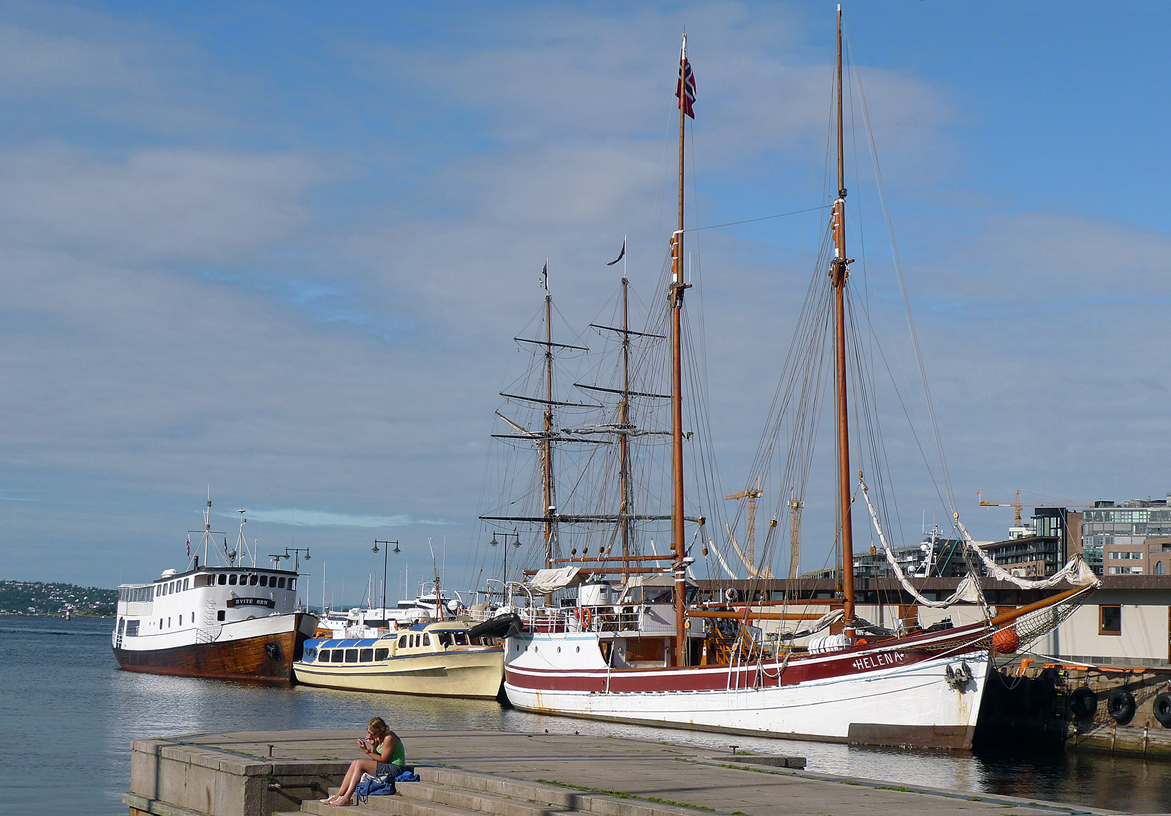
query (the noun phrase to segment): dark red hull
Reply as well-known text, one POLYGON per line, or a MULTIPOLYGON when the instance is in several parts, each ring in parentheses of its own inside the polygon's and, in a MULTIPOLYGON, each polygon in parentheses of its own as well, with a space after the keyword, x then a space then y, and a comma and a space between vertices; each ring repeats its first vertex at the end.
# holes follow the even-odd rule
POLYGON ((304 642, 310 635, 301 633, 303 615, 296 612, 294 626, 288 631, 227 642, 200 643, 167 649, 134 651, 114 647, 114 654, 121 668, 128 671, 167 675, 274 682, 291 682, 293 662, 300 658, 304 642))

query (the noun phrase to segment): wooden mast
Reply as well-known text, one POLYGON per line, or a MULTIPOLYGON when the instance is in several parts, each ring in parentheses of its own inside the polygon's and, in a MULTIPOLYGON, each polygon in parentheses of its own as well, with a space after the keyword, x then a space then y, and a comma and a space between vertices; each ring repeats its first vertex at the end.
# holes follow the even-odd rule
POLYGON ((686 287, 683 281, 684 179, 684 145, 687 103, 686 38, 685 33, 682 40, 679 75, 678 220, 672 243, 672 278, 669 289, 672 335, 672 438, 673 446, 672 469, 673 482, 672 527, 674 552, 676 639, 675 665, 686 665, 685 601, 685 564, 683 461, 681 320, 682 301, 686 287))
MULTIPOLYGON (((630 566, 630 533, 631 521, 628 517, 630 510, 628 430, 629 431, 629 362, 630 347, 628 321, 628 279, 624 271, 622 282, 623 318, 622 329, 623 369, 623 391, 619 419, 623 431, 619 434, 620 456, 620 481, 621 493, 620 512, 623 516, 620 526, 622 541, 623 565, 623 580, 628 579, 630 566)), ((623 248, 625 257, 626 240, 624 240, 623 248)))
POLYGON ((832 224, 834 244, 834 255, 831 272, 835 303, 835 351, 838 446, 839 505, 841 521, 843 608, 847 634, 852 632, 855 608, 853 577, 849 439, 845 331, 845 290, 850 260, 846 258, 845 241, 845 198, 847 194, 844 177, 841 9, 839 4, 837 26, 837 113, 838 195, 834 203, 832 224))
POLYGON ((553 446, 552 441, 554 420, 553 413, 553 346, 551 332, 551 295, 548 290, 547 274, 544 279, 546 288, 545 311, 546 336, 545 340, 546 362, 546 409, 544 414, 543 465, 543 472, 545 567, 550 568, 552 564, 554 512, 553 465, 552 458, 553 446))

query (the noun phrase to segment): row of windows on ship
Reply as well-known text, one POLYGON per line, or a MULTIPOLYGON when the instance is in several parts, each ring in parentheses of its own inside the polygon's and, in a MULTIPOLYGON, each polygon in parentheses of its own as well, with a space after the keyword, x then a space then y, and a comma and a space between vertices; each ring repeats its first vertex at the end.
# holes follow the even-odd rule
MULTIPOLYGON (((376 662, 389 659, 389 648, 375 648, 348 648, 322 649, 306 648, 304 658, 305 662, 342 663, 376 662)), ((436 639, 439 645, 445 647, 453 645, 463 646, 472 645, 466 632, 436 632, 436 639)), ((400 636, 397 644, 399 648, 410 648, 431 645, 432 641, 429 633, 405 634, 400 636)))
MULTIPOLYGON (((118 633, 130 636, 137 636, 140 622, 137 618, 129 620, 120 617, 118 625, 118 633)), ((164 627, 164 618, 159 617, 159 630, 172 627, 172 616, 166 618, 166 627, 164 627)), ((225 610, 216 610, 216 618, 218 622, 224 622, 226 618, 225 610)), ((178 615, 178 626, 182 627, 184 619, 184 614, 178 615)), ((195 614, 193 611, 188 618, 190 624, 195 624, 195 614)))
MULTIPOLYGON (((215 584, 233 586, 259 586, 295 590, 296 586, 296 578, 292 577, 249 574, 222 573, 215 575, 196 575, 196 586, 209 586, 215 584)), ((119 600, 125 602, 145 602, 177 592, 188 590, 190 578, 184 578, 157 585, 134 587, 120 587, 119 592, 119 600)))

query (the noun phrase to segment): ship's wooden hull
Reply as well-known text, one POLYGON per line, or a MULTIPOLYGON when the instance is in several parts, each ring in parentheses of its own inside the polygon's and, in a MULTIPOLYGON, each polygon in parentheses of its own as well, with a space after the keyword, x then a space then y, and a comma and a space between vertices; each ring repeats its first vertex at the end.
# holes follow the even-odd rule
POLYGON ((231 638, 230 626, 216 642, 197 642, 157 649, 130 649, 114 647, 114 654, 121 668, 128 671, 168 675, 275 682, 287 682, 291 679, 293 662, 300 657, 303 645, 316 628, 316 619, 299 612, 247 621, 253 629, 268 629, 252 634, 241 631, 242 637, 231 638))

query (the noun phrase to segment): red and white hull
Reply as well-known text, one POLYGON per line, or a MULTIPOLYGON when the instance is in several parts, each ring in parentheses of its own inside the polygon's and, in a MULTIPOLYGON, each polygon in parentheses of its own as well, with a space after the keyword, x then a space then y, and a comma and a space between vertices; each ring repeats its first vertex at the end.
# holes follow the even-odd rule
POLYGON ((838 742, 969 750, 991 661, 989 649, 976 645, 955 648, 955 630, 942 637, 916 637, 892 643, 859 646, 826 654, 794 656, 788 663, 770 661, 744 666, 712 666, 623 669, 609 669, 604 661, 598 633, 580 632, 522 634, 508 640, 504 687, 511 703, 519 709, 543 713, 713 731, 838 742))

